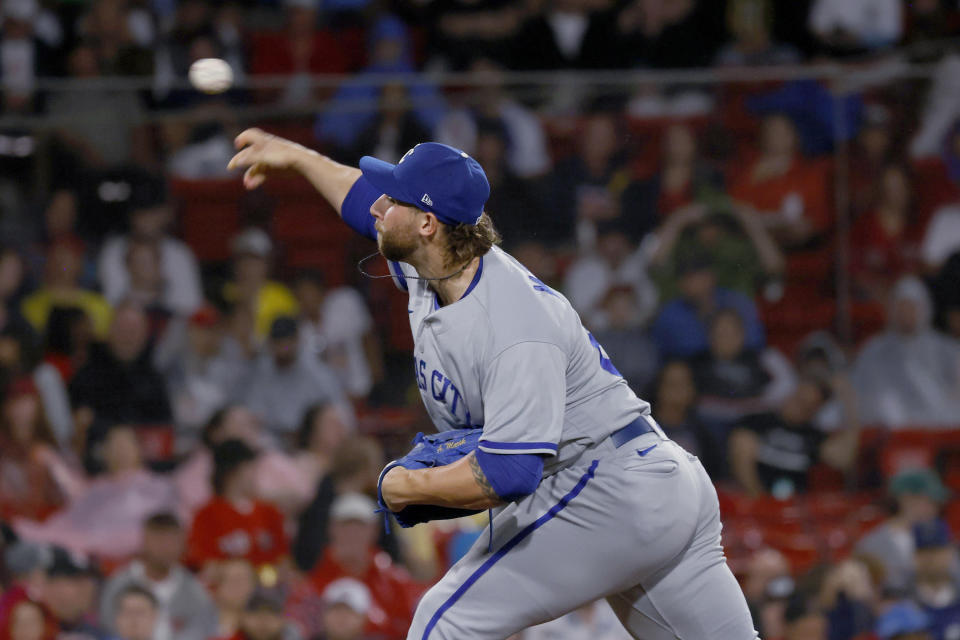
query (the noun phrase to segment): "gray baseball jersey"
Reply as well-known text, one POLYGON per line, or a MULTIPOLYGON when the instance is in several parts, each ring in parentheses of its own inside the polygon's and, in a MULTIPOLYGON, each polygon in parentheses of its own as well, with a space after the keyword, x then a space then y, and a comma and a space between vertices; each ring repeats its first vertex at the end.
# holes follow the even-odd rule
POLYGON ((587 448, 603 440, 613 431, 650 411, 650 406, 634 394, 597 341, 582 325, 579 317, 565 297, 545 285, 507 253, 495 246, 481 259, 476 274, 461 300, 442 308, 427 281, 404 277, 417 274, 408 264, 390 263, 397 285, 410 293, 408 310, 415 344, 414 363, 416 380, 429 415, 439 430, 466 427, 484 427, 480 448, 491 453, 546 453, 545 475, 549 475, 576 458, 587 448))
POLYGON ((509 255, 495 247, 482 257, 477 273, 461 300, 441 308, 433 291, 408 264, 390 263, 397 286, 409 292, 409 316, 415 344, 414 371, 423 401, 437 428, 483 427, 480 449, 495 453, 536 453, 546 455, 543 481, 535 492, 497 511, 488 533, 420 601, 407 639, 501 640, 529 626, 553 619, 598 598, 606 598, 631 636, 648 640, 752 640, 757 638, 745 600, 722 555, 717 494, 699 461, 667 438, 649 415, 650 405, 636 397, 563 295, 549 288, 509 255), (618 446, 607 436, 640 418, 652 430, 618 446))

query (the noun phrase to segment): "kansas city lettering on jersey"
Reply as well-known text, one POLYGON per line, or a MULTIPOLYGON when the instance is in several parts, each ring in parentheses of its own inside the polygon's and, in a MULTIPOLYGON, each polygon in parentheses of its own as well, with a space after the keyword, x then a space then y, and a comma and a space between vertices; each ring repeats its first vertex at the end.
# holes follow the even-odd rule
POLYGON ((461 394, 455 384, 441 372, 435 369, 430 370, 424 360, 415 358, 415 375, 419 389, 423 392, 429 392, 433 399, 444 405, 457 422, 465 426, 472 426, 471 417, 461 394))

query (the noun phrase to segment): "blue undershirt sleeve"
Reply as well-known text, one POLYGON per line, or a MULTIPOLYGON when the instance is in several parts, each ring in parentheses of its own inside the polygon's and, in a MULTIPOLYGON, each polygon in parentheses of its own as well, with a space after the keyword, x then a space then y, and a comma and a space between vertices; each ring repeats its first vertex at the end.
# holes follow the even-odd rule
POLYGON ((362 176, 354 183, 344 200, 341 207, 341 216, 344 222, 352 229, 364 237, 376 241, 376 231, 374 225, 375 221, 370 212, 370 206, 383 194, 373 186, 362 176))
POLYGON ((498 496, 505 501, 515 501, 532 493, 537 489, 542 478, 544 463, 543 457, 538 454, 503 454, 491 453, 477 449, 475 454, 485 476, 498 496))

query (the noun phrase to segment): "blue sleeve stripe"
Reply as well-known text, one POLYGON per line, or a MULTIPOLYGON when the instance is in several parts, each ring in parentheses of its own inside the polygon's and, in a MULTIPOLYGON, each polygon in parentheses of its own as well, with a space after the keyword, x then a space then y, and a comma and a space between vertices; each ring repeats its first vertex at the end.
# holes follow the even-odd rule
POLYGON ((394 281, 401 290, 408 291, 408 285, 401 267, 399 263, 394 261, 387 261, 391 272, 394 276, 394 281))
POLYGON ((548 442, 497 442, 485 440, 480 440, 478 449, 494 453, 530 453, 534 452, 541 453, 556 454, 558 450, 557 444, 548 442))
POLYGON ((430 619, 424 630, 421 640, 427 640, 443 614, 455 604, 467 591, 476 582, 510 551, 536 530, 552 519, 580 494, 590 480, 594 477, 599 461, 595 459, 589 468, 570 491, 555 505, 546 513, 530 524, 512 538, 492 555, 466 579, 464 583, 440 606, 430 619))
POLYGON ((344 222, 357 233, 372 240, 376 241, 376 231, 373 217, 370 213, 370 209, 373 204, 382 194, 362 176, 354 183, 341 205, 341 216, 344 222))

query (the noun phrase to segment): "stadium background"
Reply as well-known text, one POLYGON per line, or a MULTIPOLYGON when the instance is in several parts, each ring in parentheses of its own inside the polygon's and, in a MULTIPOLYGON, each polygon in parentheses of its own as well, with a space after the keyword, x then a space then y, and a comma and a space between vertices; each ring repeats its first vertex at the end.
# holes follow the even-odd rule
MULTIPOLYGON (((960 102, 957 45, 960 12, 954 1, 704 0, 408 1, 4 0, 0 14, 0 379, 0 507, 4 536, 0 637, 249 638, 401 638, 416 598, 480 532, 485 522, 447 523, 381 537, 364 500, 381 465, 428 425, 411 374, 405 299, 387 279, 366 279, 355 265, 376 248, 351 233, 301 178, 280 176, 250 194, 225 168, 234 134, 253 124, 351 163, 367 153, 395 162, 414 143, 432 138, 466 149, 483 164, 494 187, 488 207, 508 249, 550 285, 564 292, 668 433, 706 461, 720 495, 727 558, 743 585, 765 639, 909 638, 960 638, 960 599, 953 533, 960 525, 960 350, 960 102), (224 96, 202 96, 185 83, 190 61, 211 55, 229 60, 239 80, 224 96)), ((589 607, 522 638, 623 638, 603 607, 589 607)))

